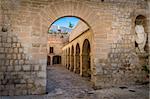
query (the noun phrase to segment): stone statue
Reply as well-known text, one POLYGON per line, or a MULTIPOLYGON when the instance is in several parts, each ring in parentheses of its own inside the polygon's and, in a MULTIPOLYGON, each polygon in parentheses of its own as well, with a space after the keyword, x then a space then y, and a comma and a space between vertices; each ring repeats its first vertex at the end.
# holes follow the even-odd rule
POLYGON ((138 45, 138 49, 140 52, 141 53, 145 53, 144 47, 145 47, 147 39, 147 34, 145 33, 143 25, 136 25, 135 27, 136 37, 135 35, 135 40, 138 45))

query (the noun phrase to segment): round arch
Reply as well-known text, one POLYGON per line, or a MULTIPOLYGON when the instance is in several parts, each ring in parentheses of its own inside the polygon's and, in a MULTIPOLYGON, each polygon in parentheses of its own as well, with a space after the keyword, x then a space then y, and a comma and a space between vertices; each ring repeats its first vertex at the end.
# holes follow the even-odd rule
POLYGON ((69 17, 74 17, 80 19, 82 21, 90 28, 90 26, 86 21, 81 18, 77 16, 73 16, 67 15, 66 16, 62 16, 53 21, 49 26, 47 32, 48 34, 49 28, 51 28, 52 25, 57 21, 62 18, 69 17))
POLYGON ((70 46, 68 49, 68 55, 67 53, 68 57, 68 64, 67 69, 70 69, 70 55, 71 51, 70 50, 70 46))
MULTIPOLYGON (((148 36, 149 38, 148 33, 148 27, 147 20, 146 16, 145 16, 141 14, 139 16, 138 14, 135 18, 134 25, 134 29, 136 25, 142 25, 146 34, 147 34, 147 36, 146 41, 147 39, 146 43, 145 48, 144 48, 147 53, 149 51, 148 38, 149 40, 148 36)), ((135 42, 135 47, 137 47, 137 44, 135 42)), ((135 31, 134 30, 134 32, 135 32, 135 31)))
POLYGON ((76 61, 76 65, 75 68, 76 66, 75 73, 77 73, 79 74, 80 72, 80 46, 78 42, 76 45, 76 51, 75 55, 76 53, 75 57, 76 61))
MULTIPOLYGON (((108 44, 108 42, 103 42, 107 44, 102 44, 98 42, 108 41, 107 40, 107 38, 105 38, 101 35, 98 34, 102 33, 103 35, 107 35, 108 32, 106 28, 104 27, 98 28, 101 26, 98 24, 102 24, 106 21, 101 18, 100 17, 101 14, 96 12, 98 11, 97 10, 93 10, 95 9, 90 5, 89 4, 84 2, 85 1, 74 1, 70 0, 64 1, 56 0, 53 2, 51 2, 46 6, 39 12, 39 15, 41 19, 41 33, 43 33, 42 36, 43 38, 47 38, 47 34, 48 35, 47 31, 51 24, 57 20, 58 19, 67 16, 74 16, 80 19, 86 23, 90 28, 91 34, 92 34, 91 45, 92 62, 93 62, 92 67, 93 68, 97 69, 96 67, 95 60, 105 58, 103 59, 107 58, 108 50, 103 50, 109 48, 106 46, 104 46, 108 44), (98 52, 100 46, 103 51, 104 52, 98 52), (105 31, 103 33, 101 30, 101 29, 105 31)), ((77 66, 81 67, 80 66, 80 54, 78 55, 77 56, 76 51, 75 52, 76 56, 75 57, 75 72, 80 73, 80 68, 78 71, 77 66), (79 63, 78 61, 79 58, 79 63)), ((67 56, 67 69, 69 65, 68 62, 68 54, 67 56)), ((97 76, 92 76, 93 81, 96 77, 97 76)), ((75 45, 74 47, 75 48, 74 50, 76 50, 76 47, 75 45)), ((82 49, 83 48, 79 49, 82 50, 82 49)), ((110 15, 111 17, 111 14, 110 15)), ((46 41, 45 42, 46 44, 46 41)))
MULTIPOLYGON (((134 25, 135 23, 135 27, 138 26, 138 25, 143 27, 144 28, 144 32, 143 30, 144 34, 146 34, 144 39, 146 39, 144 46, 142 47, 145 47, 141 49, 143 49, 142 52, 143 50, 145 54, 149 54, 149 45, 148 38, 149 40, 148 26, 147 20, 146 16, 142 15, 138 15, 137 17, 136 15, 135 21, 134 25)), ((139 62, 141 66, 146 65, 147 65, 150 63, 146 60, 148 60, 149 56, 140 57, 141 51, 140 53, 141 50, 138 43, 135 41, 135 47, 137 55, 139 55, 139 62)), ((135 35, 138 36, 138 35, 135 30, 135 35)))
POLYGON ((82 76, 87 77, 91 77, 91 58, 90 54, 91 50, 91 46, 89 40, 87 39, 85 39, 83 43, 82 50, 82 76))
POLYGON ((78 18, 85 22, 90 28, 90 29, 92 32, 92 43, 93 41, 92 46, 91 44, 93 58, 100 56, 99 54, 103 54, 108 52, 99 53, 95 54, 97 49, 96 46, 101 46, 101 47, 102 49, 106 49, 105 46, 103 46, 99 45, 101 44, 96 42, 102 40, 102 41, 107 40, 107 38, 97 39, 95 39, 95 37, 97 38, 101 38, 101 35, 95 35, 100 33, 99 28, 96 28, 100 26, 99 25, 95 23, 102 21, 101 20, 101 19, 97 13, 97 11, 92 8, 91 5, 85 3, 81 1, 82 2, 76 1, 60 1, 57 0, 51 3, 50 1, 49 5, 44 7, 39 13, 42 17, 41 16, 42 26, 42 33, 46 33, 45 36, 47 35, 47 31, 50 26, 57 20, 60 18, 67 16, 73 16, 78 18))

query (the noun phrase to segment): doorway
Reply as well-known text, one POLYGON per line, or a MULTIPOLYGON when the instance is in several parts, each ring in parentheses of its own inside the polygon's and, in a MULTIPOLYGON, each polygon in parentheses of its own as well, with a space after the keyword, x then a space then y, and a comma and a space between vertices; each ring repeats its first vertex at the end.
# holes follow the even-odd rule
POLYGON ((61 64, 61 56, 57 55, 58 56, 53 56, 53 65, 57 64, 61 64))

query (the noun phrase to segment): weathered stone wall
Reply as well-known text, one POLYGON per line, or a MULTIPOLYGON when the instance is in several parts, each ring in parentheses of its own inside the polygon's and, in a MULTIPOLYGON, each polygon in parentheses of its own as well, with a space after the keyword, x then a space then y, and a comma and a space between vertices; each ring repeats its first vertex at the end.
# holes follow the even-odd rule
MULTIPOLYGON (((7 30, 6 32, 2 32, 2 28, 1 29, 0 36, 0 95, 19 95, 40 94, 44 94, 46 91, 46 58, 44 62, 40 61, 32 61, 33 59, 31 58, 36 58, 36 54, 38 51, 43 52, 44 46, 47 47, 47 44, 40 45, 37 41, 35 43, 35 37, 37 40, 34 30, 37 30, 35 29, 32 30, 31 24, 32 26, 31 18, 33 18, 30 13, 29 8, 21 6, 22 5, 26 3, 20 3, 20 1, 16 0, 17 1, 13 0, 12 1, 8 0, 0 0, 1 1, 1 5, 0 12, 4 12, 0 15, 1 28, 5 26, 7 30), (41 49, 39 51, 38 47, 39 48, 41 49), (30 38, 33 37, 33 39, 30 38)), ((42 56, 40 56, 40 57, 42 61, 42 56)), ((44 54, 47 51, 45 50, 44 54)), ((43 40, 38 40, 41 41, 43 40)))
MULTIPOLYGON (((108 51, 107 57, 103 57, 106 55, 101 56, 98 54, 97 58, 94 59, 95 68, 92 68, 93 74, 94 77, 96 78, 91 80, 96 83, 95 84, 95 85, 103 87, 108 86, 115 86, 117 83, 118 85, 125 84, 132 84, 142 82, 148 80, 148 79, 144 70, 143 72, 143 64, 140 64, 140 58, 138 54, 136 53, 135 48, 135 29, 134 31, 135 23, 135 18, 139 15, 143 15, 148 18, 148 14, 147 16, 146 11, 147 6, 145 2, 141 2, 137 1, 133 2, 127 1, 128 3, 124 4, 119 4, 118 2, 120 1, 114 1, 116 4, 109 3, 109 1, 104 1, 103 5, 99 4, 99 8, 101 5, 102 7, 97 10, 99 15, 101 19, 100 23, 97 22, 97 28, 99 32, 100 33, 97 33, 93 34, 98 36, 96 38, 94 35, 94 39, 98 45, 99 43, 100 45, 101 46, 96 46, 99 50, 98 49, 99 53, 101 53, 105 52, 104 50, 108 51), (106 49, 100 50, 103 44, 104 46, 108 48, 106 49), (134 3, 135 3, 135 7, 134 8, 132 7, 134 3), (95 39, 99 39, 98 41, 95 39), (107 38, 107 40, 104 39, 107 38)), ((149 34, 149 33, 150 32, 146 31, 145 32, 149 34)))
POLYGON ((51 54, 55 55, 60 55, 61 57, 62 53, 62 48, 65 44, 67 40, 68 42, 68 36, 67 35, 57 34, 48 34, 48 46, 47 50, 49 54, 49 47, 53 47, 54 49, 54 53, 51 54))
MULTIPOLYGON (((61 56, 61 60, 62 58, 62 53, 63 53, 62 49, 65 44, 68 43, 69 37, 68 39, 68 34, 58 33, 54 34, 56 33, 52 34, 48 34, 48 42, 47 51, 49 58, 50 56, 49 60, 46 61, 48 61, 50 66, 53 65, 53 57, 56 56, 61 56), (53 53, 50 53, 50 47, 53 47, 53 53)), ((63 62, 62 60, 61 63, 63 62)))
POLYGON ((33 64, 30 60, 30 59, 26 53, 24 53, 24 48, 21 43, 18 39, 17 35, 14 35, 10 32, 0 32, 0 95, 21 95, 34 94, 38 94, 45 93, 45 88, 46 84, 45 77, 46 77, 45 72, 41 64, 33 64))
MULTIPOLYGON (((141 63, 140 65, 140 59, 135 50, 135 29, 134 31, 135 23, 135 18, 139 15, 145 15, 143 16, 148 17, 146 14, 146 10, 145 10, 147 6, 146 4, 137 2, 137 5, 133 7, 131 7, 130 3, 128 6, 124 5, 115 5, 116 8, 114 10, 112 14, 112 20, 110 28, 111 32, 108 32, 107 35, 108 42, 109 48, 108 47, 109 51, 106 61, 105 59, 95 60, 95 64, 97 68, 97 74, 99 75, 96 80, 98 80, 98 85, 103 87, 106 86, 112 86, 124 84, 133 84, 137 82, 142 82, 149 79, 145 76, 145 71, 143 71, 143 67, 141 63)), ((109 26, 105 25, 103 26, 107 27, 109 26)), ((105 11, 108 12, 110 11, 105 11)))

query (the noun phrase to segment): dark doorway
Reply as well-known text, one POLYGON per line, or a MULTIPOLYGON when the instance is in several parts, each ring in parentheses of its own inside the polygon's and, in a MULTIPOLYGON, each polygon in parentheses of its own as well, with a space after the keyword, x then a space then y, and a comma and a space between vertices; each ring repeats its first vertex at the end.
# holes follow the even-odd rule
POLYGON ((56 64, 61 64, 61 56, 53 56, 53 65, 56 64))
POLYGON ((47 56, 47 65, 50 65, 51 63, 51 57, 49 56, 47 56))

